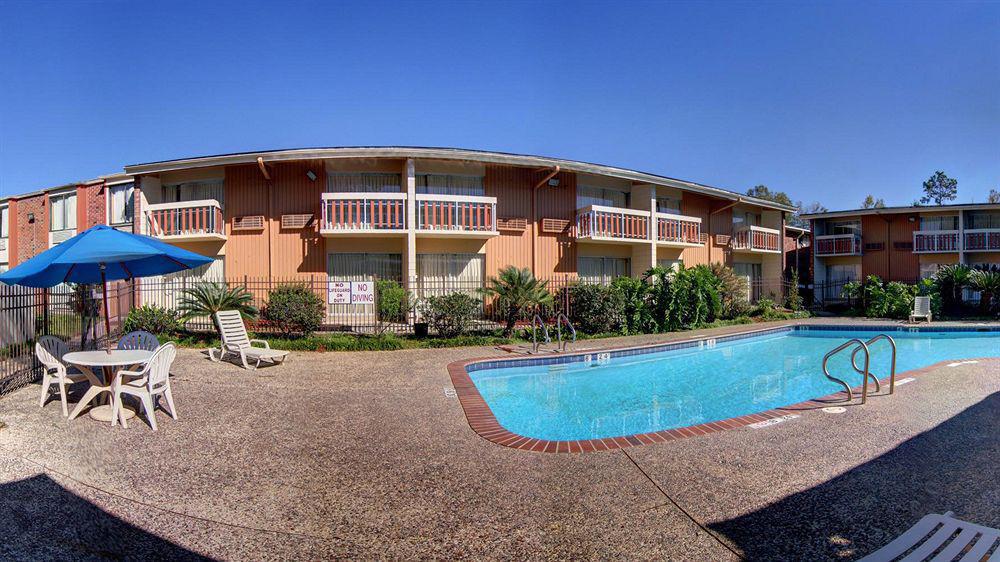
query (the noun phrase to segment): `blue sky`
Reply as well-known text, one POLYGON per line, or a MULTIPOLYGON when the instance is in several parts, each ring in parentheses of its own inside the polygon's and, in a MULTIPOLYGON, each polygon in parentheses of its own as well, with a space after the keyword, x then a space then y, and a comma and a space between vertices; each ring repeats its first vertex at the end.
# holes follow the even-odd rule
POLYGON ((451 146, 554 156, 628 167, 742 191, 758 183, 831 208, 855 208, 870 191, 891 204, 907 204, 920 195, 921 182, 939 168, 959 180, 959 201, 983 201, 990 188, 1000 188, 1000 3, 583 3, 340 3, 0 2, 0 194, 18 193, 121 170, 121 165, 182 157, 262 149, 352 145, 451 146))

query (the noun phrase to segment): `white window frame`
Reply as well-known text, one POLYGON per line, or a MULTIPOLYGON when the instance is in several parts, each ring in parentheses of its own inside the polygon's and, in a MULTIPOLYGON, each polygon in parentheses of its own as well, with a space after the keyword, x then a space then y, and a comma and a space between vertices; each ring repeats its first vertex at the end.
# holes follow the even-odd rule
POLYGON ((77 229, 77 216, 78 202, 76 190, 54 193, 49 194, 49 232, 58 232, 77 229), (59 200, 64 201, 61 205, 63 214, 63 221, 62 228, 55 228, 54 225, 55 212, 54 214, 55 202, 59 200), (68 207, 66 203, 69 199, 73 199, 73 213, 66 213, 67 206, 68 207), (73 223, 70 227, 70 219, 73 223))
MULTIPOLYGON (((109 225, 124 225, 133 224, 135 219, 134 212, 135 208, 134 206, 136 185, 134 181, 128 181, 126 182, 120 182, 106 185, 106 223, 109 225), (131 185, 132 187, 132 218, 123 222, 112 222, 113 212, 112 214, 113 204, 113 192, 119 188, 126 188, 131 185)), ((128 204, 126 201, 126 209, 128 204)))
POLYGON ((0 239, 7 239, 9 236, 9 204, 4 204, 0 206, 0 239))

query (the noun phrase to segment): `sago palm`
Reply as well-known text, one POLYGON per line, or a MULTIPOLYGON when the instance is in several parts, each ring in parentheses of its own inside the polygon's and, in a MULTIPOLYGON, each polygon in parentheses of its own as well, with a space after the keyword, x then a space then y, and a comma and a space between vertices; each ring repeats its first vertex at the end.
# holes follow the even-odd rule
POLYGON ((253 304, 253 295, 241 286, 228 287, 222 283, 204 282, 183 291, 181 300, 178 305, 178 310, 181 314, 181 319, 185 321, 195 318, 209 316, 215 325, 215 313, 226 310, 239 310, 245 320, 252 320, 257 318, 259 311, 253 304))
POLYGON ((934 280, 942 299, 942 304, 948 314, 959 314, 962 303, 962 291, 969 286, 972 270, 969 266, 962 264, 952 264, 940 268, 934 276, 934 280))
POLYGON ((519 269, 513 266, 509 266, 499 272, 498 277, 490 278, 486 287, 481 290, 485 295, 496 297, 496 305, 500 310, 504 311, 506 322, 504 333, 506 337, 510 337, 517 320, 525 310, 553 304, 553 297, 547 288, 547 282, 536 279, 529 269, 519 269))
POLYGON ((974 290, 980 292, 980 309, 983 315, 989 315, 991 311, 996 305, 997 298, 1000 298, 1000 267, 987 265, 976 269, 971 272, 969 278, 969 287, 974 290))

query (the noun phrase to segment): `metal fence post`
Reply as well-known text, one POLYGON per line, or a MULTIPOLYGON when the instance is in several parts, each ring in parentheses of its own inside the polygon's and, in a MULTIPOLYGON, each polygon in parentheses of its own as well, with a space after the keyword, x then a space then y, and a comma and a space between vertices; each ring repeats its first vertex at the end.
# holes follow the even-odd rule
POLYGON ((49 299, 49 288, 43 288, 42 291, 43 321, 42 326, 43 331, 43 335, 47 335, 50 333, 49 318, 49 305, 48 307, 49 299))

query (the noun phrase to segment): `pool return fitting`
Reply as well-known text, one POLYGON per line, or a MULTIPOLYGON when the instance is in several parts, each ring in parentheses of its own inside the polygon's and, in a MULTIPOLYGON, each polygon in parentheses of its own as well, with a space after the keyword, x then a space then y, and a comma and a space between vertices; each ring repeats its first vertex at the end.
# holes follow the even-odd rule
POLYGON ((880 384, 877 376, 870 372, 871 351, 869 346, 880 339, 888 340, 892 350, 889 394, 894 393, 896 364, 896 345, 892 337, 882 333, 866 341, 856 338, 847 341, 830 351, 824 356, 822 364, 823 372, 826 378, 843 386, 847 394, 847 401, 852 402, 854 395, 851 386, 841 379, 834 377, 829 373, 828 362, 830 358, 847 349, 853 348, 851 356, 851 364, 854 370, 863 376, 862 393, 860 404, 865 404, 868 393, 868 379, 872 378, 875 382, 875 388, 876 392, 880 390, 880 384), (864 351, 864 365, 863 369, 857 365, 856 356, 860 351, 864 351))

